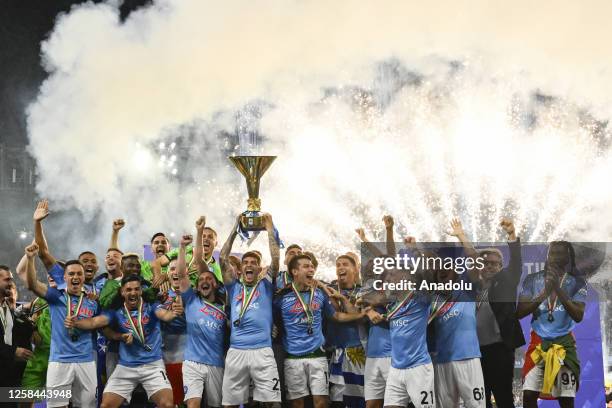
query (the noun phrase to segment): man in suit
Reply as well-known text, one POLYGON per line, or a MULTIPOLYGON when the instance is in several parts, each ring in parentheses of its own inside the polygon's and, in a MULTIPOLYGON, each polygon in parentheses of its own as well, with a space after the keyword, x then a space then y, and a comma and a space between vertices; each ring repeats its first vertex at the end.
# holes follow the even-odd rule
POLYGON ((457 237, 463 245, 468 256, 484 258, 484 267, 480 272, 480 289, 477 299, 477 328, 481 354, 481 361, 485 383, 487 408, 492 407, 490 394, 494 395, 497 407, 502 408, 514 408, 513 387, 514 364, 515 360, 515 349, 522 346, 525 342, 520 323, 516 316, 516 308, 517 288, 519 284, 522 272, 522 261, 520 240, 516 237, 514 223, 508 219, 502 219, 500 225, 506 234, 510 253, 510 259, 507 268, 503 269, 503 254, 497 249, 493 247, 477 251, 467 239, 463 231, 460 221, 452 220, 450 234, 457 237))
POLYGON ((30 343, 29 339, 32 333, 29 323, 24 319, 15 315, 16 293, 16 289, 10 269, 4 265, 0 265, 0 368, 0 386, 5 387, 19 387, 21 384, 21 379, 26 361, 32 357, 32 352, 24 346, 30 343))

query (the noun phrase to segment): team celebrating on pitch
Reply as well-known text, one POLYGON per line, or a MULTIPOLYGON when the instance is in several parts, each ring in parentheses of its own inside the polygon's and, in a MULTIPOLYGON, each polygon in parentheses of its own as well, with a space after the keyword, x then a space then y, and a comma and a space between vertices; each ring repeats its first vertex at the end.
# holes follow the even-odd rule
MULTIPOLYGON (((466 257, 485 259, 481 266, 459 273, 451 268, 423 269, 415 271, 389 270, 373 275, 371 261, 352 252, 336 256, 336 279, 330 283, 318 279, 316 255, 297 244, 287 245, 281 258, 281 245, 270 214, 263 214, 271 260, 266 266, 261 252, 250 250, 237 256, 231 251, 240 232, 239 218, 215 260, 217 233, 202 216, 195 221, 195 235, 183 234, 177 248, 171 249, 167 235, 156 232, 150 241, 154 260, 147 261, 137 254, 120 250, 119 233, 126 223, 115 219, 102 273, 95 253, 86 250, 74 259, 59 262, 50 252, 43 231, 43 220, 49 215, 48 201, 41 201, 33 214, 35 241, 25 248, 25 254, 14 272, 38 298, 24 306, 34 326, 33 351, 23 351, 6 337, 17 297, 9 268, 0 266, 1 313, 4 332, 3 353, 8 346, 23 365, 20 387, 71 388, 73 406, 109 408, 129 403, 136 388, 141 387, 150 401, 160 408, 179 406, 196 407, 280 406, 301 407, 484 407, 514 407, 513 385, 515 350, 526 343, 518 320, 530 315, 531 333, 523 370, 523 407, 536 408, 538 398, 556 399, 562 408, 573 407, 581 373, 572 329, 583 319, 587 290, 586 282, 577 271, 572 243, 557 240, 548 245, 545 268, 522 279, 521 244, 511 220, 502 218, 500 226, 507 238, 509 260, 496 248, 475 248, 464 233, 460 220, 451 220, 449 234, 457 238, 466 257), (375 290, 372 283, 376 278, 386 282, 470 282, 459 290, 375 290), (40 281, 36 269, 36 256, 47 269, 47 279, 40 281)), ((442 255, 416 242, 415 237, 403 237, 404 248, 395 248, 393 217, 385 216, 386 243, 384 249, 368 241, 363 229, 355 230, 362 242, 362 253, 391 258, 401 251, 431 259, 442 255)), ((48 407, 67 406, 67 401, 48 401, 48 407)))

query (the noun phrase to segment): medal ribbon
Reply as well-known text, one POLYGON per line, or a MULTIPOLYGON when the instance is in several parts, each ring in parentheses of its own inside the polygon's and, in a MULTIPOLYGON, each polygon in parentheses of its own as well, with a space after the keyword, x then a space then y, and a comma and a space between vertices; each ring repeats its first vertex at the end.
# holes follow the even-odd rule
POLYGON ((408 295, 406 295, 402 301, 398 302, 392 307, 391 311, 387 312, 384 316, 386 320, 390 320, 393 316, 395 316, 402 307, 409 303, 413 296, 414 296, 414 292, 411 291, 408 295))
POLYGON ((314 291, 315 291, 314 287, 310 287, 310 298, 308 306, 295 286, 293 282, 291 284, 292 289, 300 303, 303 309, 307 319, 307 323, 310 328, 313 324, 314 318, 312 310, 314 296, 314 291))
POLYGON ((224 310, 220 308, 214 304, 210 302, 209 302, 202 298, 201 300, 204 304, 218 312, 223 315, 224 318, 227 319, 227 316, 224 310))
MULTIPOLYGON (((552 293, 548 298, 547 300, 548 304, 548 316, 552 316, 557 303, 558 297, 557 293, 555 295, 554 302, 551 301, 551 297, 554 295, 552 293)), ((559 285, 560 288, 562 288, 564 282, 567 275, 567 273, 564 273, 564 274, 559 285)))
POLYGON ((428 319, 428 324, 429 324, 437 317, 442 313, 443 309, 443 307, 448 303, 452 308, 452 305, 456 302, 449 302, 450 298, 450 296, 446 296, 443 298, 445 298, 443 302, 439 303, 439 301, 442 297, 441 295, 436 295, 436 299, 433 305, 432 310, 428 319))
POLYGON ((131 330, 135 336, 136 336, 143 346, 145 345, 145 336, 142 324, 142 320, 143 302, 142 297, 139 302, 137 314, 137 324, 135 325, 133 321, 132 317, 125 303, 123 305, 126 316, 131 328, 131 330))
POLYGON ((70 295, 66 292, 65 294, 66 302, 67 316, 71 318, 79 315, 81 307, 83 302, 84 297, 84 293, 82 290, 76 307, 76 312, 72 308, 71 299, 70 295))
POLYGON ((241 309, 239 313, 238 321, 242 320, 242 316, 243 317, 251 302, 259 284, 261 281, 261 279, 257 281, 250 292, 250 294, 247 290, 247 286, 241 278, 242 290, 241 309))

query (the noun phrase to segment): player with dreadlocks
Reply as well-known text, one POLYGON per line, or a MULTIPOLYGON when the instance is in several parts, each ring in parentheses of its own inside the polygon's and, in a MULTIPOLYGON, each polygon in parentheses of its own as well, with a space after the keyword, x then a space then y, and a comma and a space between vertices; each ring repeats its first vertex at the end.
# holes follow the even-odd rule
POLYGON ((521 290, 517 312, 519 318, 532 315, 531 326, 532 330, 530 343, 525 358, 523 396, 524 408, 536 408, 538 396, 550 399, 557 399, 561 408, 573 407, 580 376, 580 365, 577 354, 575 341, 572 332, 576 324, 583 319, 587 290, 585 280, 577 275, 574 250, 570 242, 556 241, 550 243, 544 270, 527 276, 521 290))

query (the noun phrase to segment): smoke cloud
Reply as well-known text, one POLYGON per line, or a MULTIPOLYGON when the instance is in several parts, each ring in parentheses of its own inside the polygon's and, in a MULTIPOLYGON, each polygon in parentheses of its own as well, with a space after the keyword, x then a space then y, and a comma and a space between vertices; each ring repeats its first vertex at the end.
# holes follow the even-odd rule
POLYGON ((164 0, 134 12, 121 23, 116 3, 84 4, 59 17, 54 30, 43 46, 44 66, 50 74, 28 112, 30 149, 39 164, 39 194, 49 198, 56 209, 78 209, 89 230, 81 234, 77 225, 66 242, 67 251, 106 247, 112 218, 125 217, 128 223, 123 242, 134 250, 157 231, 191 231, 196 216, 203 213, 224 239, 237 213, 247 208, 244 181, 226 159, 228 153, 262 153, 280 156, 262 180, 261 195, 264 210, 270 210, 285 241, 305 244, 329 265, 335 254, 356 248, 355 227, 365 226, 374 238, 381 238, 383 213, 395 215, 398 234, 412 234, 423 240, 447 239, 444 230, 449 218, 459 214, 473 239, 494 240, 502 236, 496 225, 501 215, 514 216, 525 239, 542 240, 563 237, 596 240, 610 240, 612 195, 607 178, 612 172, 608 121, 611 116, 612 54, 608 53, 612 28, 606 19, 612 10, 610 2, 526 2, 446 1, 429 4, 401 1, 240 1, 164 0))

